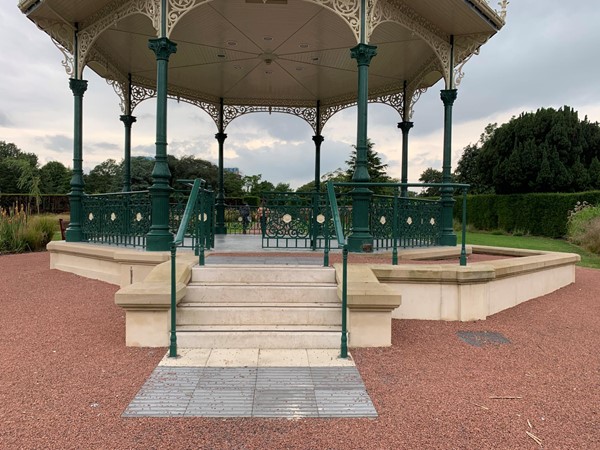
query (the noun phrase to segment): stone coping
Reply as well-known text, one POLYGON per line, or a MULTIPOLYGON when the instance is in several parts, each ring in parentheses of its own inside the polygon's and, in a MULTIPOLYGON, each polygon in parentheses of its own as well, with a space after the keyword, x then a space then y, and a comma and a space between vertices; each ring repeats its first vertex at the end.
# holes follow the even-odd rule
POLYGON ((496 279, 518 275, 566 265, 573 265, 580 261, 580 256, 572 253, 565 253, 481 246, 472 246, 472 253, 478 253, 510 256, 511 258, 472 263, 465 266, 441 264, 421 265, 404 264, 395 266, 380 264, 368 264, 378 280, 383 283, 404 282, 410 281, 424 283, 451 283, 464 284, 483 283, 496 279))

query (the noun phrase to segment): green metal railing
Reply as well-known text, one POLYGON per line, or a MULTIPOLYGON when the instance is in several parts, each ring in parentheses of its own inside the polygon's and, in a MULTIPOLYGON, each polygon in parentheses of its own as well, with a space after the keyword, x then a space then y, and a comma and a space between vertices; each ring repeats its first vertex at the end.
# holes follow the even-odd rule
POLYGON ((146 235, 149 231, 151 223, 151 205, 149 191, 139 191, 137 192, 126 192, 91 195, 84 195, 82 199, 82 212, 81 225, 84 240, 95 243, 139 247, 145 247, 146 241, 146 235))
MULTIPOLYGON (((146 248, 146 235, 150 231, 151 221, 151 197, 149 191, 139 191, 86 195, 82 197, 82 216, 81 220, 83 237, 86 242, 132 247, 146 248)), ((197 240, 197 235, 194 231, 202 222, 207 231, 204 235, 203 245, 207 248, 214 248, 214 193, 203 187, 201 194, 203 205, 203 215, 197 214, 191 218, 185 230, 185 238, 181 245, 182 247, 198 249, 200 244, 197 240)), ((186 205, 188 201, 193 180, 178 180, 179 185, 184 187, 173 190, 169 202, 169 229, 174 235, 179 230, 186 205)))
MULTIPOLYGON (((427 247, 441 245, 442 231, 442 205, 440 200, 435 200, 404 196, 402 192, 410 187, 443 187, 455 189, 465 189, 469 186, 458 184, 424 183, 334 183, 335 188, 345 192, 336 192, 336 198, 343 231, 347 236, 351 231, 352 197, 346 192, 356 187, 365 187, 390 193, 392 195, 372 195, 369 211, 369 226, 373 239, 373 248, 377 250, 402 248, 427 247)), ((265 194, 261 217, 262 243, 264 248, 310 248, 314 250, 324 248, 326 233, 334 240, 336 233, 331 219, 325 221, 326 201, 326 193, 269 192, 265 194)))
POLYGON ((466 237, 466 216, 465 209, 469 185, 456 183, 367 183, 337 182, 332 185, 338 187, 392 188, 396 191, 394 196, 374 196, 370 212, 370 224, 374 242, 374 249, 387 249, 392 248, 392 263, 397 265, 398 257, 398 247, 427 247, 439 244, 441 233, 440 225, 441 219, 441 206, 438 200, 419 199, 402 196, 402 188, 417 187, 425 187, 450 188, 461 191, 463 200, 462 235, 460 262, 463 266, 467 264, 465 241, 466 237))
POLYGON ((171 329, 170 334, 169 357, 177 357, 176 312, 176 259, 177 247, 182 246, 189 235, 190 227, 194 230, 195 242, 197 249, 196 253, 199 258, 199 263, 202 267, 205 263, 205 249, 206 243, 210 241, 211 227, 206 219, 206 211, 213 208, 214 202, 214 193, 204 188, 205 180, 198 179, 194 180, 184 209, 179 223, 179 227, 174 237, 170 247, 171 264, 170 285, 171 319, 171 329), (211 199, 211 203, 207 204, 207 198, 211 199))
MULTIPOLYGON (((262 244, 264 248, 310 248, 314 250, 325 247, 324 239, 326 227, 328 235, 334 238, 336 233, 331 222, 324 219, 327 208, 327 194, 323 192, 269 192, 264 194, 261 218, 262 244)), ((345 194, 338 194, 336 198, 339 205, 339 210, 343 231, 348 232, 351 221, 350 197, 345 194)))
MULTIPOLYGON (((325 221, 329 223, 328 218, 332 220, 338 247, 342 249, 342 324, 341 339, 340 358, 348 358, 347 320, 347 270, 348 250, 338 206, 333 181, 327 183, 326 207, 325 212, 325 221)), ((329 266, 329 250, 330 244, 329 227, 325 227, 325 235, 324 266, 329 266)))

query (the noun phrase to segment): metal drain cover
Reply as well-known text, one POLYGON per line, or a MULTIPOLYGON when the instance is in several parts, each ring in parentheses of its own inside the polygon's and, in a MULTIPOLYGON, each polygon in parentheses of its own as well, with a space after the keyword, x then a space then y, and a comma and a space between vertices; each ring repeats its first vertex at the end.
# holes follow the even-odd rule
POLYGON ((457 333, 458 337, 466 343, 470 345, 478 347, 482 347, 489 344, 497 345, 504 344, 510 344, 511 342, 505 337, 500 333, 496 332, 484 331, 458 331, 457 333))

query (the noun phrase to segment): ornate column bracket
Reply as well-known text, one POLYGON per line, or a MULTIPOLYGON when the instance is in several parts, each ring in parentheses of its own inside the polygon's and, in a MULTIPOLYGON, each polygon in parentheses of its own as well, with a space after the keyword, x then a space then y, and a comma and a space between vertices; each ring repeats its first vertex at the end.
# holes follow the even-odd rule
POLYGON ((78 69, 81 74, 90 56, 89 54, 96 40, 103 32, 123 19, 134 14, 141 14, 146 16, 151 20, 152 25, 158 36, 160 20, 160 0, 114 0, 88 18, 84 23, 80 24, 79 43, 78 69))
POLYGON ((41 19, 36 22, 39 29, 48 34, 54 44, 62 54, 64 58, 61 63, 67 74, 70 78, 76 78, 75 69, 75 63, 73 55, 73 34, 75 31, 71 25, 59 22, 41 19))
POLYGON ((350 28, 355 36, 357 43, 360 39, 360 12, 361 0, 312 0, 312 2, 321 5, 321 6, 330 10, 344 20, 350 28))
POLYGON ((381 24, 387 22, 391 22, 396 23, 406 28, 414 33, 429 45, 437 57, 441 65, 441 72, 446 79, 450 71, 451 62, 450 59, 450 52, 449 35, 423 17, 411 8, 402 2, 396 1, 376 1, 372 6, 370 10, 369 21, 370 22, 368 40, 373 31, 381 24))
POLYGON ((84 186, 82 163, 83 161, 83 146, 82 142, 83 118, 83 97, 89 84, 86 80, 70 78, 69 85, 74 97, 74 122, 73 155, 73 172, 70 184, 71 188, 70 196, 70 223, 66 233, 66 240, 69 242, 81 242, 83 239, 81 224, 83 212, 82 205, 83 190, 84 186))
POLYGON ((480 51, 480 47, 488 41, 491 35, 486 33, 487 34, 477 34, 455 37, 455 55, 457 63, 454 70, 455 87, 458 87, 464 76, 463 68, 468 61, 475 55, 479 55, 480 51))

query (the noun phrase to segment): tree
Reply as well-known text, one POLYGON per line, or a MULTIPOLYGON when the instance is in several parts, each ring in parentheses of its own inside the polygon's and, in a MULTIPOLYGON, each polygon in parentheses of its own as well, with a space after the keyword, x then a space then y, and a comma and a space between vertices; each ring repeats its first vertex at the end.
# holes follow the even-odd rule
MULTIPOLYGON (((419 176, 419 181, 423 183, 442 183, 442 171, 429 167, 419 176)), ((428 197, 440 196, 441 191, 439 187, 428 187, 423 189, 420 195, 428 197)))
POLYGON ((19 180, 24 176, 40 176, 36 173, 38 165, 38 159, 36 155, 32 153, 26 153, 22 151, 13 143, 7 143, 4 141, 0 141, 0 192, 5 193, 28 193, 30 187, 25 187, 29 184, 21 182, 21 187, 19 187, 19 180), (25 170, 26 174, 22 174, 23 170, 25 170), (22 164, 16 161, 22 161, 22 164))
POLYGON ((292 189, 289 183, 285 183, 281 182, 274 186, 273 191, 278 192, 290 192, 293 190, 292 189))
POLYGON ((40 168, 40 189, 43 194, 67 194, 70 190, 70 182, 72 175, 72 171, 61 163, 57 161, 50 161, 40 168))
POLYGON ((454 174, 456 182, 470 185, 469 192, 475 194, 488 193, 493 192, 493 187, 486 183, 481 175, 479 167, 480 161, 480 157, 479 159, 481 149, 478 145, 468 144, 463 150, 462 155, 457 164, 454 174))
MULTIPOLYGON (((388 165, 383 163, 377 152, 373 149, 375 145, 369 138, 367 141, 367 168, 370 178, 370 182, 377 183, 387 183, 396 182, 398 181, 387 175, 386 168, 387 170, 388 165)), ((357 154, 356 146, 352 145, 354 149, 351 154, 350 159, 346 161, 347 168, 345 172, 345 177, 347 181, 351 181, 355 171, 355 169, 357 154)))
POLYGON ((589 168, 590 185, 592 189, 600 189, 600 161, 598 157, 594 156, 591 161, 589 168))
POLYGON ((224 189, 226 197, 241 197, 244 195, 243 188, 243 184, 242 177, 237 173, 225 171, 224 174, 224 189))
POLYGON ((459 180, 474 185, 472 192, 486 192, 493 191, 499 194, 505 194, 535 192, 571 192, 583 190, 598 186, 594 180, 598 169, 591 170, 592 162, 600 156, 600 127, 598 123, 590 123, 586 117, 583 121, 578 118, 577 112, 567 106, 558 110, 541 108, 534 112, 522 114, 499 127, 495 124, 488 125, 475 148, 465 148, 465 152, 458 165, 456 173, 459 180))
POLYGON ((121 191, 122 189, 122 173, 120 165, 113 159, 107 159, 93 168, 84 178, 85 187, 85 191, 90 194, 105 193, 121 191))

